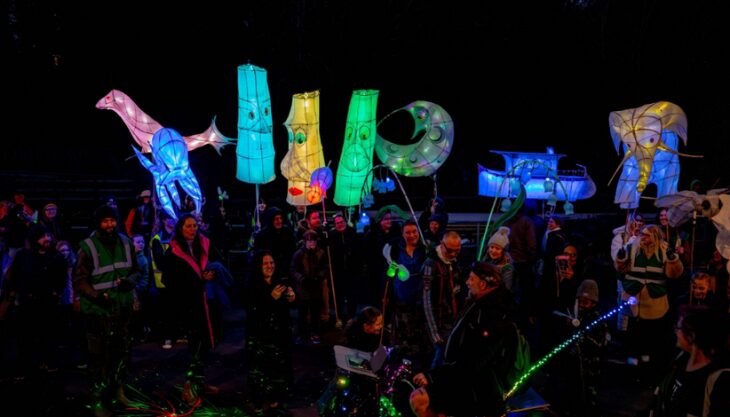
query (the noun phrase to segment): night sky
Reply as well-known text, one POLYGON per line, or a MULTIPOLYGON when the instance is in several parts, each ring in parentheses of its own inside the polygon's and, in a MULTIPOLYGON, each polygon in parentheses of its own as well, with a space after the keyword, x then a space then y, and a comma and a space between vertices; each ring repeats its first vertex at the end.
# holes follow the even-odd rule
MULTIPOLYGON (((567 170, 577 163, 587 166, 600 192, 593 203, 577 203, 591 209, 611 203, 616 184, 605 184, 620 161, 613 148, 608 127, 608 113, 665 99, 679 105, 687 113, 689 145, 679 151, 705 155, 705 160, 682 160, 681 190, 695 177, 725 187, 730 181, 723 166, 730 157, 730 130, 727 80, 730 75, 730 27, 718 1, 598 1, 472 2, 442 1, 205 1, 182 7, 180 2, 128 1, 93 4, 9 0, 5 3, 2 46, 4 69, 3 96, 11 110, 4 124, 2 170, 37 170, 47 172, 91 172, 145 178, 145 172, 131 156, 132 138, 116 113, 94 109, 94 103, 111 89, 122 90, 159 123, 187 135, 204 131, 216 115, 218 128, 228 136, 236 137, 237 101, 236 66, 249 62, 268 69, 278 162, 286 151, 286 130, 283 126, 294 93, 321 89, 321 132, 326 160, 338 161, 348 103, 353 89, 379 89, 378 118, 414 100, 429 100, 444 106, 456 123, 454 151, 439 172, 439 191, 446 196, 475 196, 477 189, 476 163, 501 170, 502 158, 488 154, 490 149, 542 152, 548 145, 567 155, 559 167, 567 170)), ((193 151, 193 169, 205 172, 204 187, 225 186, 237 198, 253 189, 234 180, 235 154, 232 146, 219 158, 211 149, 193 151)), ((406 182, 418 194, 430 188, 431 180, 417 179, 406 182)), ((277 171, 277 181, 268 190, 284 189, 285 181, 277 171)))

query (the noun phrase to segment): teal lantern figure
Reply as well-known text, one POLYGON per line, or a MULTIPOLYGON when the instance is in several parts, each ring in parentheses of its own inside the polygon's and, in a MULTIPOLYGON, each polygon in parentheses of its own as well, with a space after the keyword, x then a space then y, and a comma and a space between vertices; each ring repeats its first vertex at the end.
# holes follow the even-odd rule
POLYGON ((236 150, 237 162, 236 178, 241 181, 253 184, 265 184, 275 179, 274 165, 275 151, 273 143, 273 125, 270 94, 267 83, 267 70, 247 63, 238 67, 238 89, 239 93, 238 106, 238 141, 236 150))

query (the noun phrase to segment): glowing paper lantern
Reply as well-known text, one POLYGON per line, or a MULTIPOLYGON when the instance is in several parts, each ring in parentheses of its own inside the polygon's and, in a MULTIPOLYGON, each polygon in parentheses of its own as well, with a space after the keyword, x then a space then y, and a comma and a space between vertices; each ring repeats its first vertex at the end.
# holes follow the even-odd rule
POLYGON ((449 114, 439 105, 425 101, 416 101, 387 115, 379 124, 398 111, 406 111, 414 118, 415 128, 411 140, 419 139, 415 144, 399 145, 377 136, 375 149, 379 159, 397 173, 401 175, 415 177, 431 175, 443 164, 450 154, 454 138, 454 124, 449 114))
MULTIPOLYGON (((337 171, 337 179, 334 200, 337 205, 348 207, 360 205, 363 188, 366 178, 373 165, 373 153, 375 145, 376 131, 376 116, 377 102, 379 91, 375 90, 355 90, 352 95, 347 118, 344 143, 337 171)), ((365 187, 365 195, 371 191, 368 183, 365 187)))
MULTIPOLYGON (((101 109, 112 110, 120 116, 132 135, 135 141, 142 149, 142 153, 147 153, 151 152, 150 145, 153 135, 163 127, 160 124, 141 110, 129 96, 118 90, 111 90, 108 94, 101 98, 96 104, 96 108, 101 109)), ((183 138, 189 152, 205 145, 212 145, 219 154, 222 147, 231 144, 232 140, 220 134, 215 127, 215 118, 210 127, 204 132, 200 134, 189 136, 183 138)))
POLYGON ((332 184, 333 176, 331 169, 328 167, 322 167, 314 170, 309 184, 310 190, 307 195, 307 200, 312 203, 320 202, 322 198, 326 196, 328 190, 332 184))
POLYGON ((133 148, 141 164, 152 173, 158 198, 165 212, 173 218, 177 219, 177 211, 181 206, 181 200, 176 186, 177 182, 181 187, 195 202, 196 212, 201 212, 202 196, 198 182, 189 165, 187 146, 182 136, 175 129, 163 128, 154 133, 150 145, 154 164, 145 156, 135 148, 133 148))
POLYGON ((246 183, 259 184, 267 183, 275 179, 274 164, 275 150, 273 145, 271 104, 270 95, 267 83, 267 73, 265 69, 249 64, 238 66, 239 107, 238 112, 238 141, 236 150, 237 160, 237 179, 246 183))
POLYGON ((281 168, 283 176, 288 179, 287 202, 292 205, 297 206, 308 205, 318 203, 319 200, 309 201, 307 197, 310 191, 309 185, 312 172, 316 169, 325 165, 322 147, 319 135, 319 90, 313 92, 309 92, 293 95, 292 104, 289 115, 284 124, 289 132, 288 145, 288 151, 281 163, 281 168))
POLYGON ((505 171, 497 171, 478 165, 479 176, 478 181, 479 195, 491 197, 513 197, 518 195, 520 191, 519 183, 523 185, 526 191, 528 199, 534 199, 547 200, 553 198, 568 201, 574 201, 589 198, 595 194, 596 187, 586 168, 581 166, 573 173, 569 174, 559 173, 558 168, 559 161, 566 154, 557 154, 549 147, 546 153, 525 152, 489 151, 503 156, 505 163, 505 171))
POLYGON ((680 170, 678 156, 678 137, 687 145, 687 120, 685 114, 680 107, 672 103, 663 101, 646 105, 633 109, 611 112, 609 116, 609 124, 614 145, 618 154, 620 144, 623 143, 624 157, 621 163, 623 167, 614 201, 623 208, 631 209, 638 207, 639 197, 648 184, 654 183, 657 187, 657 197, 675 193, 680 170))

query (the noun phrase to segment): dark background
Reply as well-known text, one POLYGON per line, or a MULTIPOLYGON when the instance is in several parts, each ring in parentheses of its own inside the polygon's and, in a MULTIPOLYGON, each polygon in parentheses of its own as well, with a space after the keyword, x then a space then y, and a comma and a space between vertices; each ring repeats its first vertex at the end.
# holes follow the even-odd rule
MULTIPOLYGON (((112 111, 101 111, 93 107, 112 88, 124 91, 147 113, 164 126, 173 127, 185 135, 203 132, 217 115, 217 127, 231 138, 237 135, 237 66, 249 62, 267 69, 274 117, 274 142, 277 149, 277 181, 262 187, 262 194, 284 198, 286 181, 279 173, 278 164, 286 151, 286 129, 282 125, 291 104, 291 94, 319 89, 321 90, 321 134, 326 160, 332 160, 336 169, 344 133, 346 112, 352 89, 379 89, 378 117, 415 100, 435 101, 454 118, 456 135, 453 153, 438 173, 439 192, 454 201, 472 201, 477 192, 477 163, 501 170, 502 158, 489 153, 490 149, 542 152, 547 145, 567 155, 560 168, 569 169, 575 163, 586 165, 598 188, 596 198, 577 202, 576 211, 611 211, 615 184, 605 185, 621 159, 614 150, 607 123, 608 113, 666 99, 684 109, 688 119, 688 145, 679 151, 704 155, 704 160, 683 159, 679 189, 686 189, 694 177, 709 185, 728 186, 727 170, 723 168, 730 158, 728 90, 730 29, 721 1, 555 1, 556 0, 491 2, 430 1, 201 1, 187 6, 183 2, 160 1, 81 2, 44 1, 3 1, 2 59, 4 114, 0 171, 87 173, 134 179, 141 188, 152 181, 135 159, 128 159, 133 141, 122 121, 112 111)), ((192 166, 209 196, 219 184, 236 200, 253 198, 253 186, 235 180, 235 147, 225 149, 221 158, 212 150, 203 148, 191 153, 192 166)), ((419 206, 429 197, 433 183, 427 178, 407 179, 404 184, 419 206)), ((481 211, 482 207, 451 208, 464 211, 481 211)))

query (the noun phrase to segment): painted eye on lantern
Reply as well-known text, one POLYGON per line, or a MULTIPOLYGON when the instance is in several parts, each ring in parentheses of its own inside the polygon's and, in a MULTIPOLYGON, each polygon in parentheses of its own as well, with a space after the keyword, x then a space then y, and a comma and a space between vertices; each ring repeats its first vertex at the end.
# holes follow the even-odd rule
POLYGON ((296 133, 295 136, 296 143, 300 145, 305 143, 307 139, 306 135, 304 132, 300 131, 296 133))
POLYGON ((369 139, 370 137, 370 128, 366 126, 362 126, 359 131, 359 135, 360 139, 365 140, 369 139))
POLYGON ((265 107, 263 112, 265 116, 269 116, 269 108, 267 107, 265 107))
POLYGON ((289 144, 293 143, 293 140, 294 136, 292 132, 289 132, 288 136, 288 140, 289 144))
POLYGON ((255 118, 255 113, 253 111, 249 111, 248 116, 250 120, 254 120, 255 118))
POLYGON ((353 128, 348 126, 346 129, 345 136, 345 138, 346 140, 351 138, 353 133, 353 128))

